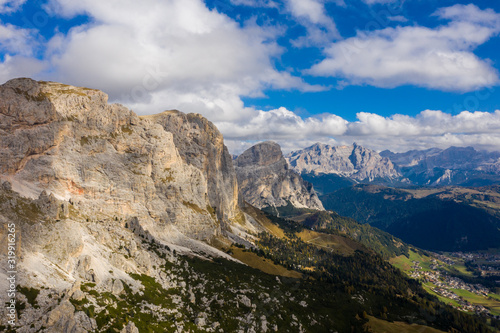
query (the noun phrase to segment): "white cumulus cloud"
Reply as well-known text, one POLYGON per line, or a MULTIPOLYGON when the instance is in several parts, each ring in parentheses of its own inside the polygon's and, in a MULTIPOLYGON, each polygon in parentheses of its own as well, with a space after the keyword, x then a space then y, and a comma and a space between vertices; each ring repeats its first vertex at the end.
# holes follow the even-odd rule
MULTIPOLYGON (((299 23, 305 27, 307 34, 294 40, 293 44, 298 47, 309 46, 323 46, 333 40, 341 38, 335 23, 331 17, 327 15, 325 7, 324 1, 320 0, 286 0, 286 8, 295 18, 299 23)), ((343 2, 338 4, 343 5, 343 2)))
POLYGON ((414 116, 396 114, 389 117, 385 117, 371 113, 361 112, 357 114, 357 120, 350 122, 338 116, 330 114, 303 119, 285 108, 268 111, 260 111, 258 116, 252 118, 249 122, 238 124, 222 122, 216 123, 223 132, 231 150, 237 154, 252 145, 257 141, 274 140, 281 144, 284 151, 291 151, 306 147, 316 142, 320 142, 337 145, 357 143, 372 149, 379 150, 389 149, 400 152, 415 149, 424 149, 433 147, 446 148, 452 145, 459 146, 473 146, 479 149, 494 150, 500 150, 500 109, 494 112, 464 111, 456 115, 452 115, 438 110, 425 110, 414 116))
POLYGON ((17 77, 30 76, 43 70, 46 65, 44 61, 36 59, 33 56, 38 46, 38 42, 33 31, 29 29, 20 28, 10 24, 4 24, 0 23, 0 52, 4 54, 3 59, 0 63, 0 81, 6 81, 12 78, 17 77))
POLYGON ((2 24, 0 21, 0 51, 11 55, 16 54, 27 56, 32 56, 36 41, 33 35, 33 31, 17 27, 11 24, 2 24))
MULTIPOLYGON (((259 26, 250 20, 243 26, 215 10, 209 10, 202 0, 174 0, 170 1, 150 0, 139 2, 129 0, 119 1, 84 0, 77 2, 65 0, 53 0, 49 7, 52 12, 67 17, 84 14, 92 18, 91 23, 71 29, 67 35, 55 36, 50 42, 50 61, 54 69, 56 80, 102 89, 110 94, 111 99, 131 105, 140 113, 158 112, 153 107, 178 108, 183 105, 198 105, 200 113, 217 118, 216 112, 222 104, 238 104, 239 96, 262 96, 264 89, 297 89, 303 91, 319 90, 323 88, 306 84, 302 79, 287 72, 276 70, 273 63, 284 51, 275 41, 282 32, 279 28, 259 26)), ((224 113, 241 111, 241 107, 235 110, 223 109, 224 113)))
POLYGON ((438 110, 424 110, 414 117, 410 116, 397 114, 389 117, 383 117, 379 115, 370 113, 357 113, 358 121, 348 123, 346 132, 336 139, 345 142, 356 142, 377 150, 389 149, 399 151, 406 151, 412 149, 422 149, 434 147, 447 148, 452 145, 459 146, 473 146, 480 149, 493 150, 500 150, 500 109, 494 112, 466 111, 454 115, 438 110))
POLYGON ((16 11, 27 1, 25 0, 0 0, 0 13, 11 13, 16 11))
POLYGON ((346 125, 347 121, 337 115, 328 114, 318 117, 311 117, 304 119, 283 107, 278 109, 267 111, 256 111, 256 114, 252 114, 252 118, 245 122, 237 123, 220 121, 216 123, 218 127, 224 134, 226 138, 234 140, 266 140, 270 139, 275 140, 286 140, 309 139, 325 137, 338 135, 342 135, 347 129, 346 125))
POLYGON ((343 84, 361 85, 365 84, 388 88, 404 85, 412 85, 448 91, 470 91, 498 84, 498 74, 488 60, 481 59, 472 52, 476 47, 482 44, 500 32, 500 15, 490 10, 481 10, 473 5, 457 5, 442 9, 436 13, 440 18, 453 20, 447 24, 433 29, 417 26, 390 28, 368 32, 359 31, 357 36, 334 43, 325 50, 326 58, 311 68, 307 73, 318 76, 330 76, 344 79, 343 84))

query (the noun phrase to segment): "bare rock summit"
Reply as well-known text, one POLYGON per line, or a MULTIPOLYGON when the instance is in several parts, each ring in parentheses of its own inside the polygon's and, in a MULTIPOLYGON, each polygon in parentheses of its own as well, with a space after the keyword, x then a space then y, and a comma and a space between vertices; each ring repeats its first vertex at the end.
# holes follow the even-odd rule
POLYGON ((276 143, 267 141, 260 143, 248 149, 234 160, 239 184, 243 198, 249 203, 259 208, 268 207, 278 207, 285 206, 289 203, 300 208, 324 209, 318 197, 311 184, 303 180, 301 176, 294 171, 290 169, 282 153, 280 146, 276 143))

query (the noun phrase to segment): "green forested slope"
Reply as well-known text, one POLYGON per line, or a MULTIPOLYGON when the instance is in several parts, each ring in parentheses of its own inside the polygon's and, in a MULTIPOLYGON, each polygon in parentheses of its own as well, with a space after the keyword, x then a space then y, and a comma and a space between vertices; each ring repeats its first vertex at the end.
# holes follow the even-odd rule
POLYGON ((349 188, 345 188, 320 197, 326 209, 331 209, 342 215, 353 218, 362 223, 367 223, 390 233, 406 242, 419 247, 431 250, 452 251, 470 251, 498 247, 500 243, 499 219, 482 209, 451 200, 445 200, 432 196, 417 199, 407 191, 376 186, 359 185, 349 188))

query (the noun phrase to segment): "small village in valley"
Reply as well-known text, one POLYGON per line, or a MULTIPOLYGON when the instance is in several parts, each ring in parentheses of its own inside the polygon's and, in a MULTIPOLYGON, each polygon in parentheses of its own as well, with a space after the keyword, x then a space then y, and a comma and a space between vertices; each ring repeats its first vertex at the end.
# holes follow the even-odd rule
POLYGON ((483 277, 498 277, 496 284, 500 287, 500 254, 478 253, 469 253, 457 252, 444 254, 440 253, 428 253, 432 256, 420 255, 411 251, 409 258, 403 261, 397 260, 393 262, 395 266, 403 270, 412 278, 421 281, 425 289, 434 294, 444 302, 460 310, 500 319, 500 295, 493 290, 478 283, 470 283, 463 281, 468 277, 474 277, 473 271, 467 269, 465 262, 469 266, 474 268, 475 273, 483 277), (461 275, 464 279, 457 277, 461 275))

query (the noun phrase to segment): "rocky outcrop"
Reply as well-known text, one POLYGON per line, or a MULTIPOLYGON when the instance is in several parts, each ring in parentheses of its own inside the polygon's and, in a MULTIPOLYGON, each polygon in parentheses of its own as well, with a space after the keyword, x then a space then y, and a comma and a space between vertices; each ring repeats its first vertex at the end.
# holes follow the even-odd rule
POLYGON ((293 170, 299 173, 331 174, 335 174, 357 180, 367 180, 371 181, 378 178, 388 180, 400 178, 401 174, 396 169, 391 161, 387 158, 380 156, 377 152, 361 147, 355 143, 351 146, 331 146, 319 143, 302 150, 292 152, 286 156, 288 162, 293 170))
POLYGON ((275 207, 286 206, 289 202, 296 207, 318 209, 323 210, 323 207, 311 185, 303 180, 296 172, 290 170, 279 145, 273 142, 262 142, 248 149, 234 160, 239 184, 243 198, 252 205, 259 208, 271 206, 275 207))

